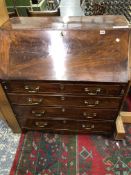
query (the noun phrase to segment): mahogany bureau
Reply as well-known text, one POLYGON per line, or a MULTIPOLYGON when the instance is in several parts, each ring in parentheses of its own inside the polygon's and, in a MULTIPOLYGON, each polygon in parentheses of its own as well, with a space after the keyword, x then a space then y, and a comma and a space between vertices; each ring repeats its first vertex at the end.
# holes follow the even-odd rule
POLYGON ((129 82, 128 69, 128 56, 129 28, 125 18, 121 16, 95 16, 91 17, 71 17, 67 18, 57 17, 37 18, 39 17, 27 18, 13 18, 2 26, 0 30, 0 77, 2 86, 9 101, 16 118, 22 130, 38 130, 46 132, 75 133, 90 133, 111 135, 115 130, 115 123, 121 109, 128 87, 129 82))

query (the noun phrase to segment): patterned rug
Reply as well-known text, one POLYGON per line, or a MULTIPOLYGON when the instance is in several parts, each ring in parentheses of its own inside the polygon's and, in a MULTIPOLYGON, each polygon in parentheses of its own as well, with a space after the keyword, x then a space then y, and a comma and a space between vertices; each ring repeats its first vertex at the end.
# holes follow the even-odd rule
POLYGON ((40 132, 29 132, 21 137, 19 145, 13 165, 11 170, 10 175, 131 175, 131 125, 127 125, 126 128, 127 133, 126 138, 122 141, 115 141, 114 138, 107 138, 103 136, 87 135, 66 135, 48 134, 44 134, 40 132))

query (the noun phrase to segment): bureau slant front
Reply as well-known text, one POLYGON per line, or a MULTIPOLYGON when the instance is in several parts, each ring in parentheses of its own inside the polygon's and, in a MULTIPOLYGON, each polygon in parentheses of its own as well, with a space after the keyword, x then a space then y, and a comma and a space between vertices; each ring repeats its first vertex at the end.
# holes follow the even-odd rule
POLYGON ((17 122, 23 131, 30 130, 35 130, 47 132, 62 133, 71 133, 75 134, 80 133, 89 133, 110 135, 114 133, 115 129, 115 123, 121 109, 129 86, 128 65, 128 58, 129 32, 128 25, 125 18, 121 16, 94 16, 92 17, 70 17, 65 22, 63 17, 51 17, 43 18, 35 17, 29 18, 25 17, 13 18, 2 26, 0 30, 0 74, 1 84, 12 109, 17 122))

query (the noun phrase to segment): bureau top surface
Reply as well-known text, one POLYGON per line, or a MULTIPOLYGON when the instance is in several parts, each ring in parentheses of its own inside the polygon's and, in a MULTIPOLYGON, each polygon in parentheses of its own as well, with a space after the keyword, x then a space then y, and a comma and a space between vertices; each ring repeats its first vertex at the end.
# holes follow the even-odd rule
POLYGON ((61 23, 63 19, 54 17, 44 18, 15 18, 11 20, 11 28, 8 21, 1 29, 0 32, 0 79, 23 80, 55 80, 78 81, 103 82, 128 82, 128 50, 129 32, 125 18, 118 16, 101 16, 97 17, 75 17, 69 18, 71 22, 72 26, 67 25, 60 29, 57 23, 61 23), (43 30, 33 30, 38 28, 43 30))
POLYGON ((104 29, 103 28, 107 29, 112 28, 116 29, 117 28, 129 28, 128 22, 124 16, 116 15, 115 16, 111 15, 103 15, 101 16, 91 16, 71 17, 66 17, 68 16, 62 17, 22 17, 12 18, 3 25, 3 29, 9 30, 10 29, 38 29, 55 29, 53 30, 64 29, 69 30, 71 29, 76 30, 80 29, 81 30, 85 30, 90 28, 93 29, 100 28, 104 29))

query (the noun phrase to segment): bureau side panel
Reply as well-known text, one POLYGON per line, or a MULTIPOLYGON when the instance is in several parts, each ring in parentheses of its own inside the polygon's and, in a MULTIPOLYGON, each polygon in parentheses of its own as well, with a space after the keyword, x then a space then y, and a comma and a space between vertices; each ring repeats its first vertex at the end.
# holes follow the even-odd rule
POLYGON ((21 131, 21 130, 17 121, 11 107, 5 94, 1 85, 0 83, 0 110, 2 113, 4 117, 4 118, 15 133, 20 133, 21 131))

